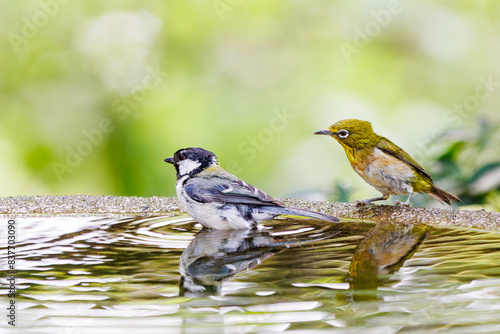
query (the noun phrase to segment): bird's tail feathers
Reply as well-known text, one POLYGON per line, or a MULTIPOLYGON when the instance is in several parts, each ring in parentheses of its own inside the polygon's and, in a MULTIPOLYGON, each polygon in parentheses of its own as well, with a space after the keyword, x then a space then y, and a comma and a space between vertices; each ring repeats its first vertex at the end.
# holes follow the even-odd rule
POLYGON ((338 222, 339 220, 338 218, 322 213, 304 209, 289 207, 269 207, 265 209, 268 210, 270 209, 274 211, 273 208, 279 214, 299 216, 304 217, 308 217, 322 220, 334 223, 338 222))
POLYGON ((461 202, 461 200, 456 196, 436 186, 434 186, 428 194, 437 200, 443 203, 450 204, 454 202, 461 202))

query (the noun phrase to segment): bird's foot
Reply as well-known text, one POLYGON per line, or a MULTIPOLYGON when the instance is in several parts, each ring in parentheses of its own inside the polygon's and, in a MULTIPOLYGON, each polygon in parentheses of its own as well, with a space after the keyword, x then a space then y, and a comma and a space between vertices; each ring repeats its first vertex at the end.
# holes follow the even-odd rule
POLYGON ((369 200, 355 200, 353 203, 354 206, 357 207, 361 207, 369 205, 370 205, 374 204, 369 200))
POLYGON ((361 207, 366 205, 367 204, 363 201, 359 200, 355 200, 353 203, 354 206, 357 207, 361 207))
POLYGON ((408 207, 410 207, 411 206, 409 202, 408 201, 404 202, 398 201, 400 200, 395 200, 394 203, 395 206, 408 207))

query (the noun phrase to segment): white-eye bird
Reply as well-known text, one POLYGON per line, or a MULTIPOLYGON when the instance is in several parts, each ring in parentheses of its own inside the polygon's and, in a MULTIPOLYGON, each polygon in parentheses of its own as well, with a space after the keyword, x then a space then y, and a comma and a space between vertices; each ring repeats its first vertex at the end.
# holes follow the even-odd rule
POLYGON ((368 183, 380 192, 383 196, 354 202, 358 205, 370 205, 375 201, 386 200, 391 195, 403 195, 408 194, 407 200, 403 203, 396 201, 396 205, 410 205, 410 200, 413 193, 426 193, 442 203, 450 204, 454 202, 460 202, 459 198, 436 186, 430 174, 408 153, 388 139, 377 134, 373 130, 370 122, 354 119, 345 119, 332 124, 328 129, 315 132, 314 134, 331 136, 341 144, 354 171, 368 183))
POLYGON ((321 213, 303 209, 286 207, 283 203, 252 186, 240 180, 235 176, 219 166, 216 156, 211 152, 201 148, 185 148, 177 151, 173 157, 165 159, 165 162, 173 164, 177 172, 176 192, 183 207, 189 215, 206 228, 219 229, 242 229, 255 228, 259 222, 271 219, 279 215, 290 215, 307 217, 319 219, 334 223, 338 221, 337 218, 321 213))

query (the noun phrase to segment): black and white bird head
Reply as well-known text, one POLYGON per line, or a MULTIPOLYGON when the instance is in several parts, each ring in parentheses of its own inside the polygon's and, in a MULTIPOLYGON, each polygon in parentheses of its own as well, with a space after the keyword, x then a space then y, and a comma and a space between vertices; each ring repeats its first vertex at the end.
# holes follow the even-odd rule
POLYGON ((211 166, 219 164, 215 155, 215 154, 209 151, 200 148, 194 147, 196 148, 189 148, 181 149, 176 152, 173 157, 168 158, 164 159, 165 162, 173 164, 176 169, 178 178, 187 175, 191 176, 196 174, 202 171, 211 166))

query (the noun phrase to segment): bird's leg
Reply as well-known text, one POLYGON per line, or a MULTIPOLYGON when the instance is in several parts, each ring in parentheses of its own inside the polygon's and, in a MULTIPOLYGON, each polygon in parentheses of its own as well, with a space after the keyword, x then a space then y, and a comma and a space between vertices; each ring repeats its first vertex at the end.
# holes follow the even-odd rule
POLYGON ((407 200, 404 202, 400 202, 399 200, 395 200, 395 202, 394 202, 396 206, 410 206, 410 200, 413 193, 414 192, 409 192, 409 194, 407 200))
POLYGON ((389 194, 383 194, 383 196, 369 199, 363 200, 356 200, 354 201, 354 205, 360 207, 358 206, 372 205, 374 201, 386 200, 389 198, 389 194))

